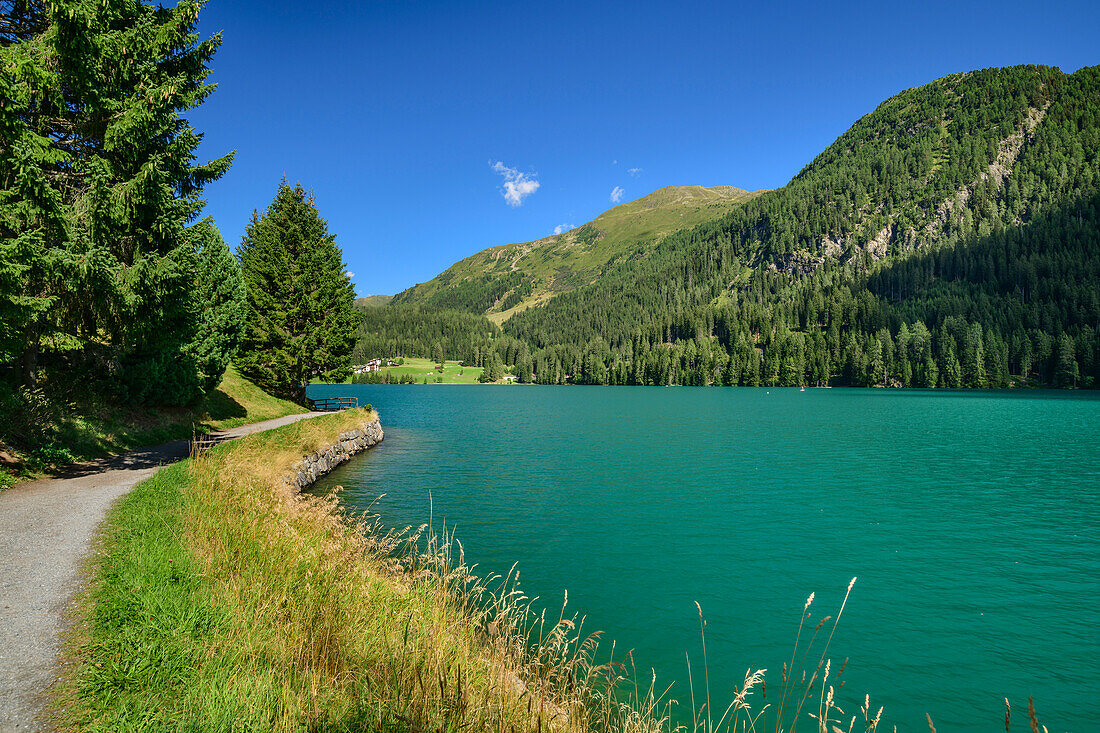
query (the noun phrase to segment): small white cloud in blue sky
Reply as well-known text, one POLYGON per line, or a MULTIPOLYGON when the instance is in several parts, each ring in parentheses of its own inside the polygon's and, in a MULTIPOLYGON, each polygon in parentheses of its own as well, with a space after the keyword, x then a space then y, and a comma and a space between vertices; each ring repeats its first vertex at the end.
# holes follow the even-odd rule
POLYGON ((350 271, 347 271, 347 274, 349 278, 353 278, 355 277, 355 273, 350 271))
POLYGON ((625 191, 621 186, 615 186, 611 192, 610 197, 610 201, 613 203, 618 203, 622 201, 625 191))
POLYGON ((573 229, 575 225, 567 223, 563 223, 554 227, 553 231, 554 235, 558 235, 573 229))
POLYGON ((515 207, 520 206, 525 198, 538 190, 540 186, 536 173, 524 173, 515 168, 508 167, 502 161, 490 162, 492 170, 504 178, 504 183, 501 189, 503 197, 510 206, 515 207))
POLYGON ((641 173, 643 169, 635 167, 628 169, 628 173, 633 177, 637 177, 641 173))
POLYGON ((618 164, 618 160, 616 159, 612 161, 612 165, 616 165, 618 164))

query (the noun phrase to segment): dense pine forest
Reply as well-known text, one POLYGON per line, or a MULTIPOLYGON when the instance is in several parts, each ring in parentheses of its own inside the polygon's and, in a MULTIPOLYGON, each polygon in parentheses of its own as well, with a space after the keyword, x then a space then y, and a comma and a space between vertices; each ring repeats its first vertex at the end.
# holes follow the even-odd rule
POLYGON ((898 94, 861 119, 783 188, 755 197, 721 218, 678 233, 610 269, 596 281, 511 316, 498 335, 481 314, 486 304, 458 297, 472 285, 456 282, 454 303, 469 311, 417 310, 407 304, 374 309, 361 328, 361 353, 426 356, 442 341, 448 356, 481 366, 499 356, 523 382, 656 385, 826 385, 931 387, 1098 386, 1100 375, 1100 66, 1067 75, 1050 67, 1023 66, 958 74, 898 94))
POLYGON ((359 364, 370 358, 415 356, 441 362, 445 359, 462 361, 465 365, 485 367, 492 382, 503 377, 506 365, 510 365, 519 379, 526 382, 533 381, 531 352, 527 343, 504 333, 484 316, 462 311, 396 304, 378 307, 365 307, 352 357, 359 364))
POLYGON ((448 359, 459 360, 474 364, 493 349, 494 341, 500 342, 501 330, 483 316, 461 311, 418 306, 388 305, 364 307, 352 359, 360 364, 370 358, 409 356, 435 358, 437 345, 448 359))

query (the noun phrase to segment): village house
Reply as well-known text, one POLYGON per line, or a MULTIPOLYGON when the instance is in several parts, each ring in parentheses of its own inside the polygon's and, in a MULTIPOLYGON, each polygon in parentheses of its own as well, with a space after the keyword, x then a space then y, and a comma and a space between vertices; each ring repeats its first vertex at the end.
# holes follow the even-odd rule
MULTIPOLYGON (((353 373, 360 374, 380 371, 382 367, 382 359, 376 359, 378 358, 369 360, 366 364, 352 366, 353 373)), ((386 365, 389 366, 391 362, 386 359, 386 365)))

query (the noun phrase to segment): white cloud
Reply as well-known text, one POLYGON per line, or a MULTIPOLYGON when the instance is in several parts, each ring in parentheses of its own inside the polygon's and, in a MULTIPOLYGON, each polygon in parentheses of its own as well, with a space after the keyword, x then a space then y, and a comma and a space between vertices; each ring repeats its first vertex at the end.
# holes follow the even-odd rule
POLYGON ((346 271, 346 273, 350 279, 355 277, 355 273, 350 271, 346 271))
POLYGON ((611 192, 610 197, 610 201, 613 203, 618 203, 622 201, 625 191, 621 186, 615 186, 611 192))
POLYGON ((629 168, 628 173, 633 177, 637 177, 641 173, 643 169, 639 168, 629 168))
POLYGON ((513 207, 517 207, 521 205, 525 197, 529 196, 539 189, 540 183, 536 180, 537 174, 530 174, 521 172, 517 169, 506 166, 501 160, 490 164, 493 171, 501 175, 505 179, 502 188, 502 194, 508 204, 513 207))
POLYGON ((558 235, 575 228, 575 225, 566 223, 562 223, 554 227, 553 234, 558 235))
POLYGON ((616 159, 612 161, 612 165, 616 165, 618 164, 618 160, 616 159))

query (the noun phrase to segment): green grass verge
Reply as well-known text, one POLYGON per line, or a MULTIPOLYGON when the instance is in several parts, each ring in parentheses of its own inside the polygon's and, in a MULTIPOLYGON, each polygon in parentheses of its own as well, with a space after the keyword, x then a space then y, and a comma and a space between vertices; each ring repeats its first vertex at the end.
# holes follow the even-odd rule
POLYGON ((181 514, 184 509, 184 491, 190 475, 190 460, 163 469, 119 501, 110 512, 102 539, 103 552, 88 599, 91 608, 90 631, 76 696, 79 705, 67 707, 67 722, 71 727, 91 731, 167 730, 182 729, 172 721, 172 708, 191 693, 204 661, 201 641, 225 625, 227 611, 204 592, 202 570, 183 545, 181 514))
POLYGON ((196 412, 200 413, 201 424, 213 430, 222 430, 261 421, 306 412, 305 408, 295 403, 272 396, 239 374, 234 367, 230 366, 218 388, 206 397, 196 412))

